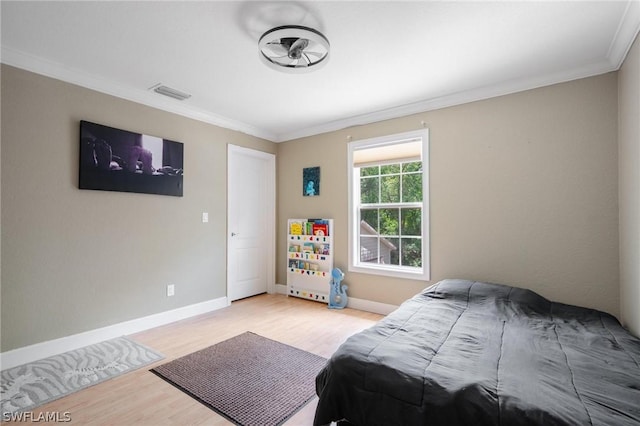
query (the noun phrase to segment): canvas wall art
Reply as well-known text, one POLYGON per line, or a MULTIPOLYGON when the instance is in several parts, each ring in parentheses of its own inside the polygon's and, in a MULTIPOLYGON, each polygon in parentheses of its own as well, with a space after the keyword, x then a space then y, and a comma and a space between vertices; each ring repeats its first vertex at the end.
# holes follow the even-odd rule
POLYGON ((316 196, 320 195, 320 167, 310 167, 303 169, 303 196, 316 196))
POLYGON ((184 148, 182 143, 157 137, 132 132, 85 121, 80 121, 80 148, 79 189, 86 189, 129 192, 178 196, 183 196, 184 158, 184 148))

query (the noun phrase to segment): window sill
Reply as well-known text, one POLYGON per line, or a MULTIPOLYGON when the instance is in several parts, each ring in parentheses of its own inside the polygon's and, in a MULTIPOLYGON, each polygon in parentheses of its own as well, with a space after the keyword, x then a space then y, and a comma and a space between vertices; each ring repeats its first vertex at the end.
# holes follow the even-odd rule
POLYGON ((420 270, 412 271, 395 269, 383 267, 370 266, 350 265, 348 271, 352 272, 375 275, 386 276, 397 278, 417 280, 427 281, 430 279, 430 275, 428 271, 420 270))

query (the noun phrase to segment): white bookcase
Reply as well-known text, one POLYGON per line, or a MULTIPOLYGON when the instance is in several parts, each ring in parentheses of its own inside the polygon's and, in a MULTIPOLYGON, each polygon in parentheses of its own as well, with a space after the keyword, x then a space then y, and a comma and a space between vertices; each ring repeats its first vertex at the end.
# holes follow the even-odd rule
POLYGON ((333 219, 289 219, 287 229, 287 295, 327 303, 329 302, 329 297, 331 274, 333 267, 333 219))

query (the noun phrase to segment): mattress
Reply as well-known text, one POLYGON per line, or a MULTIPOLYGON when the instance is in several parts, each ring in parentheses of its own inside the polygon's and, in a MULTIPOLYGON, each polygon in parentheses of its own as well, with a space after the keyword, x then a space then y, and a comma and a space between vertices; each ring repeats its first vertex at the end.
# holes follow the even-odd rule
POLYGON ((613 316, 600 311, 552 302, 530 290, 497 284, 460 280, 444 280, 416 295, 374 326, 349 338, 336 352, 316 378, 316 390, 319 398, 314 425, 324 425, 334 421, 343 421, 361 426, 398 425, 640 425, 640 340, 629 333, 613 316))

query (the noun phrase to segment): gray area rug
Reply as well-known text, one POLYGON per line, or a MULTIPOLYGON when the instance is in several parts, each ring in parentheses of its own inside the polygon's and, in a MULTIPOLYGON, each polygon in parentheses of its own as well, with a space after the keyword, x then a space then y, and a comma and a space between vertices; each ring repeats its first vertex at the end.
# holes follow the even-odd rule
POLYGON ((126 337, 120 337, 36 361, 1 371, 1 399, 2 419, 7 418, 9 413, 15 413, 30 410, 38 406, 130 371, 137 369, 164 358, 161 354, 126 337))
POLYGON ((244 426, 268 426, 281 425, 315 396, 315 377, 326 363, 326 359, 302 350, 247 332, 217 344, 154 368, 152 371, 178 388, 235 423, 244 426))

